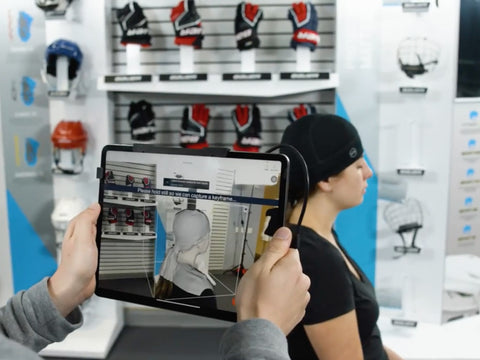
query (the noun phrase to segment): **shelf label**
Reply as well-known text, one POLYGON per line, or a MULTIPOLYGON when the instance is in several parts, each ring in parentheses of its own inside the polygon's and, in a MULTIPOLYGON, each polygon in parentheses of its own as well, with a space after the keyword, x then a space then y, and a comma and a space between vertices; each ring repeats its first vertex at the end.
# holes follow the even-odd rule
POLYGON ((58 91, 50 90, 52 91, 48 91, 48 96, 53 98, 53 97, 57 98, 61 98, 68 97, 70 95, 70 91, 67 90, 63 91, 58 91))
POLYGON ((121 75, 107 75, 104 79, 105 83, 125 83, 144 82, 151 82, 152 80, 152 75, 130 74, 125 74, 121 75))
POLYGON ((284 72, 280 73, 280 79, 283 80, 326 80, 330 79, 330 74, 327 72, 284 72))
POLYGON ((428 88, 424 87, 400 87, 399 89, 400 93, 405 94, 426 94, 428 90, 428 88))
POLYGON ((266 80, 271 80, 271 73, 224 73, 222 77, 222 80, 233 81, 247 81, 266 80))
POLYGON ((172 74, 160 74, 159 76, 159 80, 162 81, 203 81, 207 80, 207 74, 205 73, 174 73, 172 74))
POLYGON ((413 320, 399 319, 391 319, 391 324, 395 326, 412 327, 416 327, 417 325, 417 321, 413 320))
POLYGON ((430 2, 429 2, 423 1, 425 2, 404 2, 402 3, 402 7, 403 11, 408 12, 424 12, 429 10, 430 2))
POLYGON ((425 172, 425 170, 420 168, 400 168, 396 170, 398 175, 417 176, 423 176, 425 172))

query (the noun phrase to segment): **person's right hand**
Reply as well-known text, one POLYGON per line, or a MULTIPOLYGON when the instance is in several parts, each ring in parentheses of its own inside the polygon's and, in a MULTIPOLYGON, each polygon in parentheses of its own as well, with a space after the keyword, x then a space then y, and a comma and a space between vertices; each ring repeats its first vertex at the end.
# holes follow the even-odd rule
POLYGON ((287 335, 303 317, 305 313, 305 308, 311 298, 308 289, 310 285, 310 280, 302 271, 298 250, 290 248, 292 236, 290 229, 283 227, 277 230, 264 253, 249 269, 243 277, 240 282, 236 297, 237 319, 239 321, 255 318, 267 319, 276 325, 287 335))

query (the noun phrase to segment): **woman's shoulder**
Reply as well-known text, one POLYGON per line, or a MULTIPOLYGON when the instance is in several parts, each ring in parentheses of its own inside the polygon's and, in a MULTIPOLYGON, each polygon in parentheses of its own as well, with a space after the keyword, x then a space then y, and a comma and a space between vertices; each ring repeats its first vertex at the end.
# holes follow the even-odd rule
POLYGON ((339 250, 325 238, 307 226, 303 226, 293 225, 291 228, 293 234, 296 239, 299 252, 302 259, 313 258, 320 261, 325 261, 330 264, 337 264, 342 266, 344 265, 344 261, 339 250))

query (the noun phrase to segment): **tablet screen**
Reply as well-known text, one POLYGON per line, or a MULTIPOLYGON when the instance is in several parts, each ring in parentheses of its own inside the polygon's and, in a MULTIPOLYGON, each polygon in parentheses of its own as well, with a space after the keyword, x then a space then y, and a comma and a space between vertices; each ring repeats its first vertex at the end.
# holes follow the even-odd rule
POLYGON ((235 320, 235 294, 241 276, 262 253, 270 238, 265 233, 272 210, 278 210, 284 220, 287 158, 278 154, 231 153, 226 157, 199 155, 203 152, 177 153, 173 150, 162 152, 134 152, 130 147, 110 146, 103 151, 99 200, 102 207, 102 215, 98 222, 97 239, 99 258, 96 293, 102 296, 228 320, 235 320))

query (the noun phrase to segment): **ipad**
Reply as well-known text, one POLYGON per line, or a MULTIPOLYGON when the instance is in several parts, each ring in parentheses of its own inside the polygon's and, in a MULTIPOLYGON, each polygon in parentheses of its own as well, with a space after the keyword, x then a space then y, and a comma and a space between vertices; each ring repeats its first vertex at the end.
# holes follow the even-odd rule
POLYGON ((101 163, 97 175, 99 179, 99 200, 102 210, 97 226, 96 240, 99 252, 96 294, 104 297, 225 320, 236 321, 235 294, 242 275, 263 252, 274 229, 283 224, 286 202, 286 192, 288 180, 288 158, 281 154, 235 152, 221 148, 189 149, 140 145, 108 145, 103 149, 101 163))

